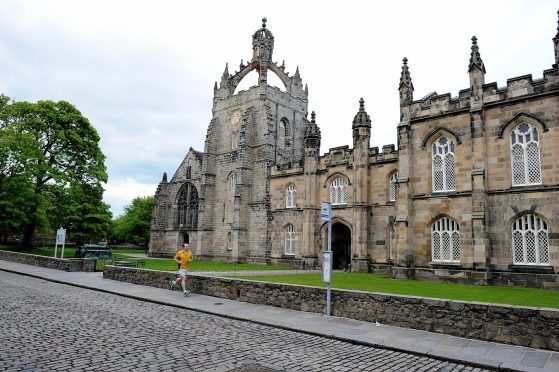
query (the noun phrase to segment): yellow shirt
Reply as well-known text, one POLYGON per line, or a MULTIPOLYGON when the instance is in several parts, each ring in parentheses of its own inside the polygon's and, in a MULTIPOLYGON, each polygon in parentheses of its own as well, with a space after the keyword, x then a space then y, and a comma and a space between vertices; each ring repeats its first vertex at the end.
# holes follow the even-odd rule
POLYGON ((185 251, 181 249, 174 257, 175 260, 179 259, 181 261, 180 266, 181 269, 188 269, 190 262, 193 258, 193 256, 192 251, 188 250, 189 251, 185 251))

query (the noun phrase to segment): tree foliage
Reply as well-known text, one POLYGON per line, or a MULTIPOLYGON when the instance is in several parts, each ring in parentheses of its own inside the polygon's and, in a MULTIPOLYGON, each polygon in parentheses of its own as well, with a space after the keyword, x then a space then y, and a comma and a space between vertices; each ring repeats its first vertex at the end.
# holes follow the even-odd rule
POLYGON ((0 206, 0 226, 6 231, 23 234, 23 246, 30 246, 31 239, 36 231, 50 231, 53 224, 73 222, 74 234, 103 234, 101 230, 106 229, 106 219, 111 217, 107 205, 102 202, 102 182, 107 182, 107 175, 104 163, 105 158, 99 147, 99 135, 93 126, 74 106, 67 102, 40 101, 36 103, 10 101, 4 96, 0 96, 0 194, 2 202, 0 206), (70 213, 66 222, 60 219, 61 210, 70 213), (95 220, 100 225, 94 228, 95 220), (74 220, 70 221, 72 215, 74 220))
POLYGON ((149 235, 151 219, 154 203, 154 196, 148 196, 146 197, 137 197, 132 200, 131 204, 124 207, 124 214, 113 221, 111 236, 110 238, 125 242, 142 245, 147 243, 149 239, 149 235))

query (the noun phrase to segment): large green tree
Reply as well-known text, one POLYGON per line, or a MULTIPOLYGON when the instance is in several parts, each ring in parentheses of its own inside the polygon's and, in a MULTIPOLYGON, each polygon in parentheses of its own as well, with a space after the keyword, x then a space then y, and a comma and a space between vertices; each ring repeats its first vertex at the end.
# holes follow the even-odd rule
POLYGON ((131 204, 124 207, 124 214, 113 221, 112 238, 121 241, 136 244, 146 244, 149 239, 149 235, 151 219, 154 203, 154 196, 148 196, 146 197, 137 197, 132 200, 131 204))
POLYGON ((19 212, 25 216, 21 220, 24 246, 30 246, 31 238, 37 229, 48 227, 49 223, 46 212, 60 190, 101 190, 94 195, 102 195, 101 183, 107 181, 107 175, 104 163, 105 158, 100 149, 98 133, 88 120, 74 106, 67 102, 40 101, 36 103, 24 102, 9 102, 4 98, 0 104, 0 156, 4 155, 6 160, 0 163, 4 185, 9 179, 11 183, 19 183, 26 192, 23 196, 12 186, 11 191, 4 187, 4 192, 11 192, 13 200, 24 199, 26 203, 19 206, 19 212))

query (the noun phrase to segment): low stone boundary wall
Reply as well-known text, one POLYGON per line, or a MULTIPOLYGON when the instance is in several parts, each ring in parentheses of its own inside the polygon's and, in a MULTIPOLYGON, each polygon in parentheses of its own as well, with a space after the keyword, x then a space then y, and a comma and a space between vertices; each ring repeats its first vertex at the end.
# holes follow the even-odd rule
MULTIPOLYGON (((371 322, 377 321, 383 324, 411 328, 469 338, 517 345, 559 351, 559 310, 447 300, 343 290, 332 290, 332 315, 371 322)), ((252 281, 248 280, 191 275, 187 286, 195 293, 222 298, 309 312, 324 313, 326 306, 326 289, 322 288, 252 281)), ((103 278, 168 289, 169 281, 175 278, 175 273, 155 271, 145 269, 125 268, 105 265, 103 278)))
POLYGON ((6 251, 0 251, 0 260, 14 262, 53 269, 71 272, 83 271, 90 272, 95 270, 96 259, 82 259, 78 258, 64 259, 16 252, 6 251))

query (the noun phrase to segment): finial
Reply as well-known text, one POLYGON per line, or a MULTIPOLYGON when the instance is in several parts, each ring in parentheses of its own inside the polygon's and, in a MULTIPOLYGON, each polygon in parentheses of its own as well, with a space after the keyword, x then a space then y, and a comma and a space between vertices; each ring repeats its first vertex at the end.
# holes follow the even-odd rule
POLYGON ((557 11, 558 19, 558 25, 557 30, 559 34, 559 10, 557 11))
POLYGON ((214 91, 218 89, 217 81, 215 81, 214 86, 214 91))
POLYGON ((404 57, 402 61, 403 61, 404 65, 407 65, 408 60, 407 57, 404 57))
POLYGON ((364 107, 364 99, 361 97, 359 101, 360 106, 359 111, 363 111, 365 110, 364 107))
POLYGON ((167 180, 167 174, 165 171, 163 174, 162 181, 160 182, 165 183, 169 182, 167 180))
POLYGON ((311 114, 311 123, 315 124, 316 123, 315 118, 316 116, 315 111, 312 111, 311 114))
POLYGON ((264 17, 262 19, 262 28, 266 28, 266 25, 267 19, 268 18, 264 17))
POLYGON ((479 48, 477 44, 477 37, 474 35, 471 40, 472 40, 471 52, 470 61, 469 65, 468 72, 471 72, 472 68, 475 66, 481 70, 484 74, 486 72, 485 69, 484 64, 482 60, 479 52, 479 48))

